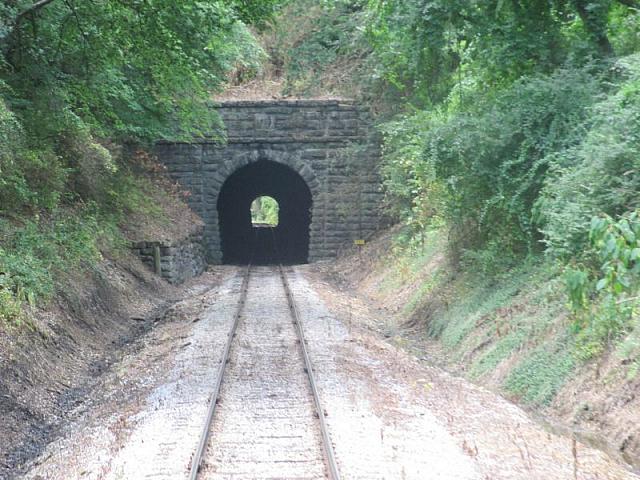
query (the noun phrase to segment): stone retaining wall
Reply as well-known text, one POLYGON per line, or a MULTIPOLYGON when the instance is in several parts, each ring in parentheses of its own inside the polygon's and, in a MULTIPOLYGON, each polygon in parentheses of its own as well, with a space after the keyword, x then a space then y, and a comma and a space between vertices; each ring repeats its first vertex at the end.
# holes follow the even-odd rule
POLYGON ((170 283, 175 285, 184 283, 188 279, 198 276, 204 272, 207 265, 204 238, 204 227, 199 227, 197 231, 185 238, 175 242, 139 242, 133 245, 133 250, 150 269, 154 270, 170 283))

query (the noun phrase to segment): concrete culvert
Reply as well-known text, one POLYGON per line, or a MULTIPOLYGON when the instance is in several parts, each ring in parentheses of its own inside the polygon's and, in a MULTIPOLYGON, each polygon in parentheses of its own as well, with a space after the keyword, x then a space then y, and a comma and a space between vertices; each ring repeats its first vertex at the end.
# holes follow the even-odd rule
POLYGON ((262 160, 243 167, 231 174, 224 183, 219 194, 217 204, 223 259, 223 263, 232 264, 273 264, 279 260, 286 264, 308 263, 311 218, 312 196, 309 187, 300 175, 288 166, 267 160, 262 160), (278 225, 272 228, 252 224, 251 206, 256 199, 265 196, 273 198, 279 206, 278 225), (273 253, 278 251, 279 259, 273 253))

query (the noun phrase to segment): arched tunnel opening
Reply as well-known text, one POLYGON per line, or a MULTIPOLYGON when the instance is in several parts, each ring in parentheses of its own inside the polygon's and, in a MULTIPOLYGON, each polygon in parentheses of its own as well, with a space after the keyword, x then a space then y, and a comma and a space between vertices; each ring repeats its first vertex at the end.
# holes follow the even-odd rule
POLYGON ((228 177, 221 189, 217 203, 223 260, 224 264, 246 264, 250 263, 266 265, 280 262, 286 264, 308 263, 312 199, 311 191, 305 181, 296 171, 285 165, 264 159, 240 168, 228 177), (265 196, 273 198, 277 202, 279 209, 277 226, 270 228, 252 223, 252 205, 256 199, 265 196))

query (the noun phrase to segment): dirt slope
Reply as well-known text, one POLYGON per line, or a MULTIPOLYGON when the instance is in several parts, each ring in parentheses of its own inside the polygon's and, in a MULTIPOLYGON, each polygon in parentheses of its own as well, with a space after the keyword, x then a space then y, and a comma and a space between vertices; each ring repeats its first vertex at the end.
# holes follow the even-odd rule
MULTIPOLYGON (((184 288, 175 288, 153 274, 126 247, 112 252, 103 252, 103 260, 95 266, 58 273, 57 294, 47 306, 31 310, 20 325, 0 324, 0 450, 0 479, 11 478, 25 462, 38 454, 57 434, 60 426, 66 422, 69 412, 89 399, 93 389, 103 374, 121 356, 123 349, 129 348, 162 317, 164 310, 183 295, 184 288)), ((174 240, 188 236, 201 221, 185 204, 182 193, 159 172, 151 180, 147 201, 154 207, 153 215, 145 215, 146 207, 130 215, 121 227, 125 242, 174 240)))
POLYGON ((553 379, 555 365, 540 355, 542 365, 531 364, 533 369, 522 380, 535 385, 538 377, 547 375, 555 381, 544 402, 513 390, 512 380, 515 372, 546 348, 569 327, 562 287, 547 277, 538 275, 533 267, 519 276, 483 290, 461 272, 455 271, 448 264, 442 239, 434 238, 423 259, 398 259, 392 255, 394 230, 382 233, 360 252, 350 252, 335 263, 317 267, 323 276, 353 297, 353 305, 367 305, 368 311, 364 315, 374 316, 373 326, 392 341, 430 364, 436 364, 498 392, 525 407, 530 414, 554 430, 584 440, 640 470, 640 375, 635 375, 615 348, 588 364, 572 359, 574 367, 558 380, 553 379), (457 324, 451 335, 446 329, 453 321, 457 324))
POLYGON ((65 420, 67 412, 90 396, 93 383, 110 365, 123 347, 149 328, 170 302, 177 297, 177 290, 158 280, 135 259, 126 258, 118 261, 106 260, 91 272, 65 282, 63 294, 48 309, 35 312, 32 329, 16 328, 2 332, 0 339, 0 419, 0 478, 6 478, 28 459, 37 454, 50 439, 55 436, 58 425, 65 420))

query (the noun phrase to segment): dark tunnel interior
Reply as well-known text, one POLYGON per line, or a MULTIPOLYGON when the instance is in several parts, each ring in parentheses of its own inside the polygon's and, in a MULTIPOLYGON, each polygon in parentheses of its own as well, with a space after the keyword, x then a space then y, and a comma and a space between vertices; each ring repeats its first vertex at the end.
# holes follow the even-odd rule
POLYGON ((261 160, 238 169, 223 184, 219 195, 217 205, 223 257, 223 264, 249 264, 266 265, 281 262, 285 264, 299 264, 308 262, 312 199, 311 193, 304 179, 290 167, 271 161, 261 160), (253 227, 250 210, 252 202, 259 196, 271 196, 279 203, 279 225, 274 228, 253 227))

